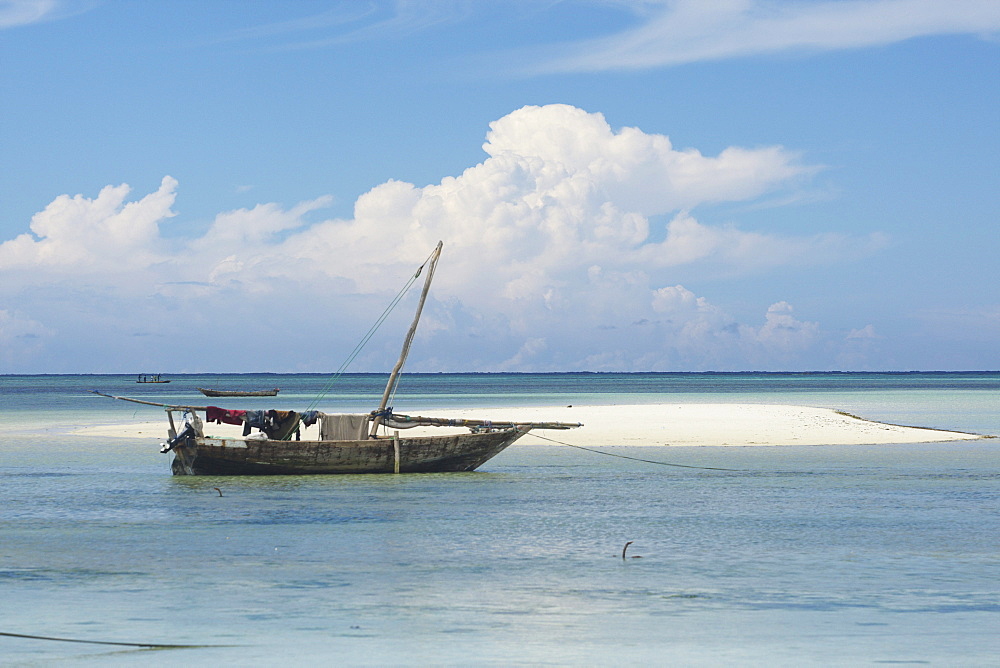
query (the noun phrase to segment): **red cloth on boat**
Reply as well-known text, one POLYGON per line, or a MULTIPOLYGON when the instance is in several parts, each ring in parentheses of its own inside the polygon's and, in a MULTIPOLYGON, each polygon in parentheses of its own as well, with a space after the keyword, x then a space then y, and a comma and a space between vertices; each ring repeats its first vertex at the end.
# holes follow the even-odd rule
POLYGON ((243 424, 245 416, 247 411, 243 410, 229 410, 209 405, 206 409, 206 421, 210 422, 214 422, 218 424, 224 423, 238 425, 243 424))

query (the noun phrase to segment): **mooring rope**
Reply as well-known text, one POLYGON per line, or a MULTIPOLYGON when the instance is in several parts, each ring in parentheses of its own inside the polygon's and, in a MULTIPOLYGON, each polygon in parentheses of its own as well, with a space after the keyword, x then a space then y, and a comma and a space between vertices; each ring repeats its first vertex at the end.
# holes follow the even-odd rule
POLYGON ((647 463, 665 466, 717 471, 736 472, 745 472, 737 469, 688 465, 645 459, 607 452, 563 442, 533 433, 531 436, 560 445, 603 455, 647 463))
POLYGON ((0 636, 26 639, 76 643, 105 645, 162 649, 170 648, 174 649, 189 648, 226 647, 228 645, 179 644, 147 643, 88 640, 46 636, 0 632, 0 636))

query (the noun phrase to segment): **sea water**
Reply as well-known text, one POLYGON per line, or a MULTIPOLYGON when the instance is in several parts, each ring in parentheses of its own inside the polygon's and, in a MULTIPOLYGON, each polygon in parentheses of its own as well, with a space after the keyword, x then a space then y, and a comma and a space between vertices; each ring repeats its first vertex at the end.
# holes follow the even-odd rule
MULTIPOLYGON (((164 403, 356 411, 377 406, 385 376, 244 375, 170 376, 171 384, 139 385, 126 376, 0 376, 0 633, 82 640, 191 647, 152 649, 0 636, 0 665, 232 665, 337 663, 349 665, 850 665, 865 664, 995 666, 1000 647, 1000 440, 880 446, 629 448, 608 442, 605 452, 661 462, 653 464, 555 446, 513 446, 474 473, 352 476, 174 477, 157 447, 164 434, 114 440, 67 434, 67 425, 111 424, 163 418, 162 410, 98 397, 89 388, 164 403), (282 389, 278 398, 205 399, 196 387, 282 389)), ((959 374, 416 374, 405 377, 393 404, 402 412, 427 412, 435 408, 676 402, 783 403, 838 408, 870 419, 1000 435, 1000 373, 959 374)), ((572 444, 572 432, 558 432, 556 438, 572 444)))

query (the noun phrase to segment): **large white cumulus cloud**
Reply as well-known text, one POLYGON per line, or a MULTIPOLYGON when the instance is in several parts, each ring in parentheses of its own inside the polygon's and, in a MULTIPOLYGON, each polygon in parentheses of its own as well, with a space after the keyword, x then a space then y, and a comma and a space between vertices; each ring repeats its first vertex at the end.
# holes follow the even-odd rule
POLYGON ((135 202, 124 203, 131 189, 126 185, 105 187, 96 198, 60 196, 32 218, 30 228, 33 235, 27 233, 0 245, 0 268, 33 270, 53 273, 71 272, 75 274, 96 270, 141 269, 158 261, 158 224, 174 214, 171 210, 175 198, 176 180, 165 176, 159 190, 135 202), (110 258, 116 259, 110 268, 104 261, 110 258))
MULTIPOLYGON (((31 220, 30 231, 0 245, 0 297, 17 307, 20 320, 56 333, 45 341, 52 350, 83 323, 123 339, 121 349, 141 357, 155 340, 163 355, 185 354, 183 368, 305 370, 318 361, 335 367, 385 302, 440 238, 446 245, 421 342, 411 358, 417 367, 442 370, 563 369, 786 368, 821 336, 817 324, 796 320, 777 294, 756 323, 738 323, 678 282, 688 268, 711 264, 735 275, 789 263, 832 262, 867 254, 882 243, 878 237, 855 239, 829 234, 782 237, 702 224, 693 213, 700 205, 751 200, 793 187, 817 170, 781 147, 729 148, 714 156, 674 148, 667 137, 631 128, 613 130, 602 116, 565 105, 522 108, 491 124, 484 148, 488 158, 459 175, 423 187, 391 180, 358 197, 352 218, 306 222, 330 202, 325 196, 287 208, 271 203, 219 214, 203 235, 187 239, 161 233, 172 217, 178 182, 166 176, 156 192, 128 202, 129 186, 107 186, 95 198, 60 196, 31 220), (266 341, 271 356, 251 365, 238 347, 266 341)), ((388 352, 379 350, 362 363, 378 369, 388 352)), ((168 358, 154 368, 172 368, 168 358)))
POLYGON ((581 187, 625 210, 648 216, 691 207, 705 202, 749 199, 772 189, 778 183, 814 170, 796 164, 796 156, 776 147, 753 150, 729 147, 716 157, 707 157, 692 149, 677 151, 666 136, 647 134, 636 128, 626 128, 614 133, 601 114, 592 114, 567 105, 550 105, 543 107, 527 107, 492 124, 484 150, 494 158, 507 157, 520 169, 532 175, 540 190, 550 190, 559 184, 581 187))

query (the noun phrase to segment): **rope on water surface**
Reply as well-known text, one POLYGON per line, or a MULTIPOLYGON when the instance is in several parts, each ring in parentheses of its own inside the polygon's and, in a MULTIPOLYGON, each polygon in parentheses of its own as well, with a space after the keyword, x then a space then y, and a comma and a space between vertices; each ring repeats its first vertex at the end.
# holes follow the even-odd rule
POLYGON ((46 636, 0 632, 0 636, 26 639, 76 643, 134 647, 158 649, 205 648, 210 647, 227 647, 225 645, 183 644, 141 643, 76 639, 46 636))
POLYGON ((559 441, 536 434, 531 434, 532 436, 557 444, 611 457, 615 457, 647 463, 665 466, 717 471, 736 472, 744 472, 742 470, 717 467, 710 467, 679 464, 645 459, 607 452, 559 441))

